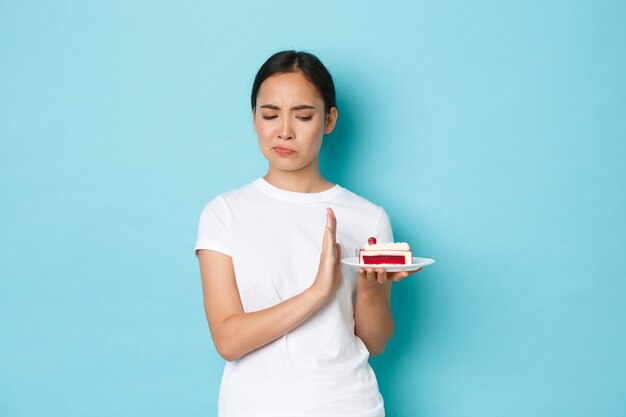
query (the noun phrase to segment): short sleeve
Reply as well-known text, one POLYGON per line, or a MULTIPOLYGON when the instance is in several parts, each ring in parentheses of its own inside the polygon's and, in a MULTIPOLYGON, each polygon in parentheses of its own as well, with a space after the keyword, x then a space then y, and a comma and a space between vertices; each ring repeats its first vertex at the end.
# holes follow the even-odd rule
POLYGON ((371 236, 374 236, 380 242, 394 242, 392 226, 389 218, 385 210, 381 206, 379 215, 378 220, 371 236))
POLYGON ((219 196, 208 203, 203 209, 199 221, 197 239, 194 251, 197 255, 197 249, 207 249, 223 253, 231 257, 230 230, 230 220, 231 214, 228 205, 223 197, 219 196))

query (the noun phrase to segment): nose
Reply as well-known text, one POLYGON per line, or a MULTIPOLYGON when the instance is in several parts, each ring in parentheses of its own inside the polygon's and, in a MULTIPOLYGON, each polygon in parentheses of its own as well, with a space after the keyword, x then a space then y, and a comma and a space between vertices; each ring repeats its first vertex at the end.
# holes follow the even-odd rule
POLYGON ((291 126, 291 122, 287 116, 286 118, 285 116, 283 125, 280 130, 279 133, 278 137, 284 140, 289 140, 294 138, 294 133, 291 126))

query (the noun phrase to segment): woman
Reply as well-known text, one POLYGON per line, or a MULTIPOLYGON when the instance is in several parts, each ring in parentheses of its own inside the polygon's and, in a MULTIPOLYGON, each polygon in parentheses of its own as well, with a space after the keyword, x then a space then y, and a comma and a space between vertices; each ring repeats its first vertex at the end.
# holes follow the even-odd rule
POLYGON ((342 253, 351 255, 373 235, 380 241, 393 241, 391 225, 384 209, 323 178, 319 170, 318 157, 324 134, 332 133, 338 117, 333 80, 324 66, 315 56, 304 52, 284 51, 273 55, 261 67, 254 82, 251 96, 253 123, 260 149, 270 165, 266 175, 240 188, 216 197, 206 205, 201 215, 196 246, 202 280, 205 310, 212 337, 218 352, 227 362, 221 382, 218 408, 220 417, 259 416, 343 416, 378 417, 384 415, 383 401, 367 357, 382 353, 394 329, 390 306, 391 281, 401 280, 412 273, 403 272, 388 274, 382 269, 351 270, 340 263, 342 253))

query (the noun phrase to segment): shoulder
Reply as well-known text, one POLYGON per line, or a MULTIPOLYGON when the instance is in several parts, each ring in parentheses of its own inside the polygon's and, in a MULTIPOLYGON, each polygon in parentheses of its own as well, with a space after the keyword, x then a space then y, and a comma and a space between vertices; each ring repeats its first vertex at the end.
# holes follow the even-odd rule
POLYGON ((218 211, 229 210, 232 206, 237 204, 240 200, 245 199, 255 192, 254 181, 246 184, 238 188, 225 192, 214 197, 207 203, 204 206, 203 211, 218 211))
POLYGON ((237 207, 246 206, 242 203, 251 192, 252 182, 241 187, 225 192, 214 197, 203 206, 200 215, 200 225, 220 225, 228 228, 232 221, 234 213, 237 207))
POLYGON ((360 247, 362 243, 367 241, 368 237, 373 236, 382 241, 391 241, 392 234, 390 222, 384 207, 350 190, 344 189, 340 197, 334 203, 333 208, 337 217, 337 223, 341 224, 342 238, 342 245, 345 245, 349 252, 352 253, 352 249, 360 247))
POLYGON ((343 188, 343 192, 340 197, 342 201, 342 203, 348 205, 351 209, 355 209, 365 214, 378 216, 384 212, 384 208, 380 205, 371 201, 364 197, 356 193, 345 188, 343 188))
POLYGON ((217 195, 204 205, 200 215, 196 245, 194 250, 203 249, 207 249, 223 253, 230 256, 232 251, 231 244, 231 235, 235 217, 233 208, 241 205, 235 201, 239 199, 241 195, 246 193, 249 188, 249 184, 242 187, 217 195))
POLYGON ((365 230, 368 236, 373 236, 374 231, 380 228, 380 224, 385 224, 389 222, 387 214, 384 207, 356 193, 344 188, 339 199, 336 202, 338 210, 338 221, 341 220, 344 225, 355 228, 360 231, 365 230))

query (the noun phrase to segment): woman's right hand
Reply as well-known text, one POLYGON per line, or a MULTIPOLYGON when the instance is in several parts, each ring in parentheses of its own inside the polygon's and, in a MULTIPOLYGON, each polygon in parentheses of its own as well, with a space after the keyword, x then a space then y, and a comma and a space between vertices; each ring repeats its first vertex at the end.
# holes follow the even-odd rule
POLYGON ((319 267, 315 280, 311 288, 320 294, 326 299, 330 298, 336 291, 341 281, 341 272, 340 268, 341 254, 341 247, 336 241, 336 218, 332 209, 327 207, 326 220, 326 226, 323 238, 322 249, 319 267))

